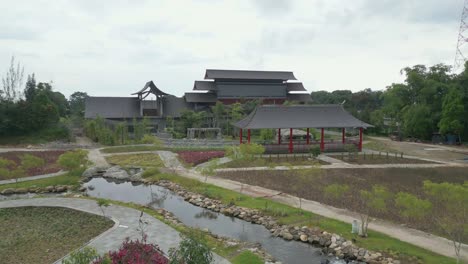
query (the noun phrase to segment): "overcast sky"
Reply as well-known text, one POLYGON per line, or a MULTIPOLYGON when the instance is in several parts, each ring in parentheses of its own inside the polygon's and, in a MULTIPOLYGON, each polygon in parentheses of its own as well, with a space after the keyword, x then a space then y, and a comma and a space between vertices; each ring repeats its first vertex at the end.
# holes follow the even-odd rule
POLYGON ((205 68, 234 69, 275 70, 293 71, 308 91, 346 89, 357 91, 365 88, 382 89, 393 82, 403 81, 399 69, 417 64, 453 63, 463 0, 310 0, 298 1, 276 0, 241 0, 231 1, 209 0, 192 1, 162 0, 140 1, 108 0, 46 0, 14 1, 0 0, 0 75, 4 76, 12 54, 24 65, 26 74, 35 72, 38 81, 52 81, 55 89, 68 96, 75 91, 83 91, 95 96, 126 96, 142 88, 147 80, 153 80, 161 90, 179 96, 192 89, 194 80, 203 79, 205 68))

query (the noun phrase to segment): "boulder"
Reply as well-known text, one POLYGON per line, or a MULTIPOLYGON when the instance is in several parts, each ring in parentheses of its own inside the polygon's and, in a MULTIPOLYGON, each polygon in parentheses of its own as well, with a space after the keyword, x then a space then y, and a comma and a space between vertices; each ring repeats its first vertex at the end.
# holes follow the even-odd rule
POLYGON ((308 240, 308 236, 304 234, 302 235, 300 235, 300 240, 303 242, 307 242, 308 240))
POLYGON ((19 194, 23 194, 28 193, 28 189, 26 188, 19 188, 14 191, 19 194))
POLYGON ((8 189, 5 189, 0 193, 4 195, 13 194, 15 193, 15 189, 11 188, 6 188, 8 189))
POLYGON ((103 172, 108 168, 106 167, 102 167, 94 166, 87 169, 82 173, 82 177, 86 177, 87 178, 97 176, 102 176, 103 172))
POLYGON ((104 172, 102 176, 104 177, 117 179, 122 180, 129 180, 130 176, 127 172, 127 171, 123 169, 119 166, 112 166, 104 172))
POLYGON ((293 239, 293 235, 286 230, 283 230, 280 234, 280 236, 287 240, 291 240, 293 239))

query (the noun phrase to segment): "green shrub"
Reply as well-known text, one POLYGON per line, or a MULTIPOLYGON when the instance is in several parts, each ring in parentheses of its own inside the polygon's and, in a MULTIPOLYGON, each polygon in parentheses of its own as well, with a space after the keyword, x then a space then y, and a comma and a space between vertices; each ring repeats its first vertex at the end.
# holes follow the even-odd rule
POLYGON ((324 192, 325 197, 329 199, 336 200, 338 200, 342 198, 349 190, 349 186, 345 184, 332 184, 325 187, 324 192))
POLYGON ((86 248, 72 252, 68 258, 64 259, 62 263, 65 264, 87 264, 91 263, 99 258, 99 255, 95 249, 90 247, 84 247, 86 248))
POLYGON ((319 146, 315 146, 311 148, 310 149, 310 153, 315 157, 316 157, 321 154, 321 150, 319 146))
POLYGON ((432 210, 432 205, 430 201, 421 199, 411 194, 403 192, 399 192, 396 196, 395 202, 396 206, 400 208, 400 213, 404 216, 408 218, 418 219, 422 219, 432 210))
POLYGON ((147 169, 143 172, 142 177, 145 178, 149 178, 154 176, 160 174, 160 172, 158 168, 151 168, 147 169))
POLYGON ((149 134, 145 134, 142 138, 140 142, 144 144, 152 144, 156 146, 161 146, 161 148, 163 144, 161 140, 157 137, 149 134))
POLYGON ((269 129, 261 129, 260 132, 260 138, 264 141, 269 141, 273 139, 274 137, 274 135, 273 130, 269 129))
POLYGON ((180 243, 177 249, 174 248, 170 249, 170 264, 178 264, 182 263, 187 264, 208 264, 212 263, 213 259, 213 255, 210 249, 206 243, 204 236, 200 231, 192 231, 186 235, 180 243))
POLYGON ((26 154, 21 157, 21 167, 26 170, 38 167, 44 166, 45 164, 45 160, 36 156, 30 154, 26 154))
POLYGON ((87 151, 83 150, 76 150, 72 151, 69 151, 59 156, 58 161, 59 165, 68 170, 71 172, 76 172, 82 169, 86 166, 88 162, 87 155, 87 151))

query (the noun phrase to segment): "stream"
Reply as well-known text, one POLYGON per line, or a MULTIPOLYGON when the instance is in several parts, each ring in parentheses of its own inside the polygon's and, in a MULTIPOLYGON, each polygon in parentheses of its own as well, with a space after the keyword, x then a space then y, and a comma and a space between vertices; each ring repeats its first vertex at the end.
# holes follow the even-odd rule
POLYGON ((99 178, 94 178, 83 185, 86 187, 93 186, 86 191, 90 196, 140 204, 150 206, 154 208, 163 208, 172 213, 184 224, 188 226, 203 229, 207 228, 214 234, 221 236, 233 238, 242 241, 254 243, 260 243, 267 252, 278 260, 285 264, 320 263, 326 263, 327 258, 332 263, 346 263, 342 260, 336 260, 322 255, 320 249, 309 244, 296 241, 287 241, 277 237, 273 237, 269 231, 264 226, 255 224, 233 217, 226 216, 220 213, 215 212, 193 205, 171 191, 163 187, 155 185, 145 185, 140 183, 124 182, 109 179, 99 178))

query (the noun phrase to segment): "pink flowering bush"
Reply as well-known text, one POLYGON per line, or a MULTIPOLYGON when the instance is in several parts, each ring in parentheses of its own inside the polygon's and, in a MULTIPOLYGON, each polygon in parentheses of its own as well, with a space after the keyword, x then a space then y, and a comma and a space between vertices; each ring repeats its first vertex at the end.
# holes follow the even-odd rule
POLYGON ((165 257, 161 250, 156 245, 147 243, 145 238, 141 241, 137 239, 136 241, 132 241, 127 238, 123 243, 120 248, 116 251, 110 251, 105 258, 100 258, 92 264, 168 264, 169 260, 165 257))
POLYGON ((180 158, 187 164, 196 165, 206 162, 214 158, 219 158, 224 157, 225 153, 224 151, 179 151, 178 153, 180 158))

